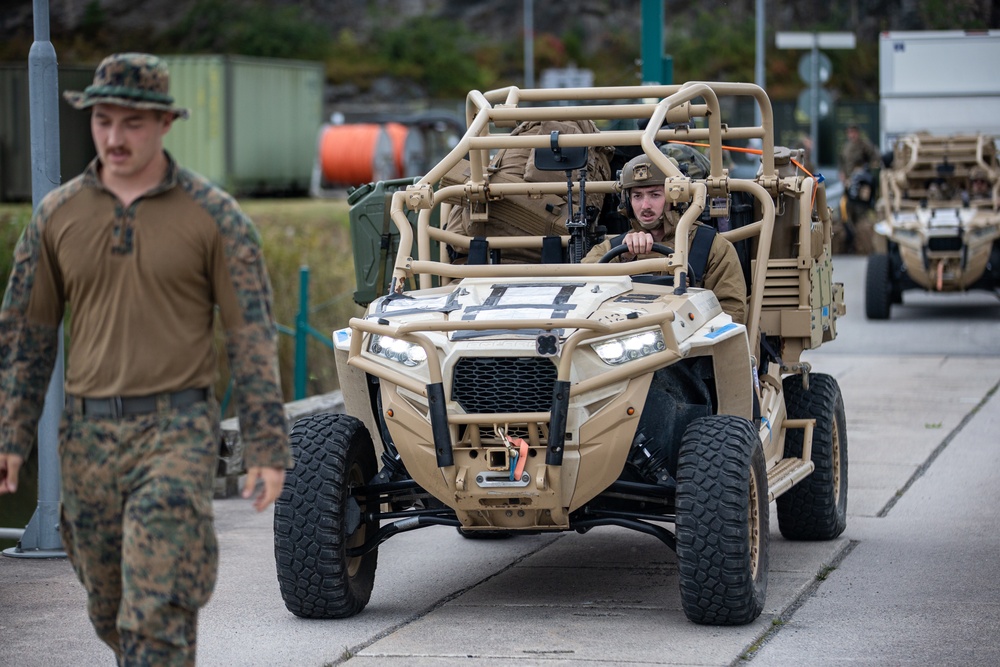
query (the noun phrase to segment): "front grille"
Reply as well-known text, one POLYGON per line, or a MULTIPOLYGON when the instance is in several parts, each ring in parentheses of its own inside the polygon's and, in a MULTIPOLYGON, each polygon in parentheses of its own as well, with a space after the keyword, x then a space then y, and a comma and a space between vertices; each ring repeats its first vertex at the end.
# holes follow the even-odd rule
POLYGON ((961 236, 939 236, 928 238, 928 250, 934 252, 952 252, 961 250, 963 244, 961 236))
POLYGON ((467 413, 548 412, 551 408, 553 385, 557 378, 557 367, 546 357, 467 357, 459 360, 454 369, 451 398, 459 403, 467 413))

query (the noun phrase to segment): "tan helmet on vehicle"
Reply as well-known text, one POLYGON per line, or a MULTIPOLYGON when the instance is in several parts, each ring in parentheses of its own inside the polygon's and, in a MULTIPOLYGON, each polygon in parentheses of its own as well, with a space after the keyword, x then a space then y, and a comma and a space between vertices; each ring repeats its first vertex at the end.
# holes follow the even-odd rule
POLYGON ((984 168, 980 166, 975 166, 970 169, 969 176, 969 181, 971 182, 979 180, 989 182, 989 175, 988 171, 984 168))
MULTIPOLYGON (((620 173, 619 180, 621 191, 621 201, 618 212, 632 219, 634 215, 631 206, 629 193, 632 188, 656 185, 664 185, 667 178, 666 174, 644 153, 628 161, 623 167, 620 173)), ((668 156, 668 160, 676 167, 679 163, 672 157, 668 156)))

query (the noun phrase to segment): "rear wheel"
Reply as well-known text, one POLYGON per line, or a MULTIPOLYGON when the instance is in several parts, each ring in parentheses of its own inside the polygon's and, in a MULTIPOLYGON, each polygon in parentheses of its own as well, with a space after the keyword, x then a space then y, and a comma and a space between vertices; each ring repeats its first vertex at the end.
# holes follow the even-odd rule
POLYGON ((362 486, 376 475, 375 453, 370 435, 360 420, 346 415, 324 414, 302 418, 294 424, 290 438, 295 464, 287 473, 282 493, 275 504, 274 525, 275 555, 279 586, 286 608, 298 617, 323 619, 348 617, 358 613, 367 605, 373 588, 377 559, 377 548, 361 556, 348 557, 346 550, 360 546, 378 530, 378 521, 364 521, 364 508, 352 496, 352 489, 362 486))
POLYGON ((747 624, 757 618, 763 609, 767 584, 769 524, 767 478, 763 453, 757 432, 751 422, 741 417, 718 415, 694 420, 687 429, 682 440, 677 469, 676 518, 677 553, 682 603, 687 618, 698 624, 729 625, 747 624))
MULTIPOLYGON (((845 410, 839 385, 834 378, 826 374, 812 373, 809 377, 809 391, 803 388, 801 375, 787 376, 783 382, 787 414, 790 419, 816 419, 810 455, 816 469, 805 479, 777 499, 776 506, 780 533, 789 540, 829 540, 838 536, 846 529, 848 478, 848 459, 845 410)), ((804 433, 800 428, 786 431, 784 457, 801 457, 804 433)))
POLYGON ((891 307, 893 300, 893 289, 891 275, 891 265, 889 256, 885 254, 873 254, 868 257, 866 275, 865 307, 866 317, 873 320, 880 320, 889 319, 891 307))

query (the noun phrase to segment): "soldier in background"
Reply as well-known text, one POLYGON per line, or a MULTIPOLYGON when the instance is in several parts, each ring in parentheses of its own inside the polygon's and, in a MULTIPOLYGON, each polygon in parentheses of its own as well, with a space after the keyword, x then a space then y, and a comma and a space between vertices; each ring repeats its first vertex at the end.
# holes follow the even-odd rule
POLYGON ((72 107, 91 110, 91 131, 98 155, 82 174, 44 197, 15 249, 14 265, 0 312, 0 494, 16 491, 19 469, 30 450, 57 354, 58 332, 66 307, 72 308, 65 383, 66 404, 60 424, 61 530, 65 550, 88 594, 88 613, 98 636, 112 648, 120 665, 192 665, 196 659, 196 615, 214 590, 218 559, 212 505, 219 441, 219 409, 213 393, 217 365, 213 330, 216 307, 223 327, 246 451, 247 479, 243 495, 261 512, 281 493, 285 468, 290 464, 285 417, 278 374, 271 290, 256 229, 231 197, 200 176, 177 165, 162 144, 175 119, 188 117, 188 110, 173 106, 166 66, 154 56, 133 53, 110 55, 97 68, 92 87, 65 95, 72 107))
POLYGON ((867 255, 873 251, 874 229, 874 213, 873 209, 875 189, 874 171, 878 166, 880 157, 878 151, 862 133, 856 124, 850 124, 846 130, 847 140, 841 149, 840 155, 839 176, 844 188, 841 210, 841 230, 834 229, 835 236, 841 236, 843 242, 835 244, 843 252, 867 255))
POLYGON ((976 166, 970 170, 968 195, 970 199, 990 199, 992 195, 988 172, 980 166, 976 166))

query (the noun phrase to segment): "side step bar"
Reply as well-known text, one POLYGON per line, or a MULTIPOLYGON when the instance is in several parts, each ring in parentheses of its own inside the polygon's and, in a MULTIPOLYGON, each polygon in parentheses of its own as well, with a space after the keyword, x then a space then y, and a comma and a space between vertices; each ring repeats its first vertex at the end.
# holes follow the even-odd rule
POLYGON ((782 459, 768 474, 768 501, 770 502, 787 491, 814 471, 815 466, 811 459, 812 438, 815 425, 815 419, 786 419, 782 426, 784 432, 790 429, 804 429, 802 458, 795 457, 782 459))

